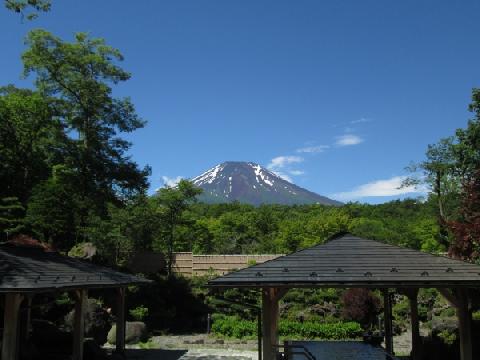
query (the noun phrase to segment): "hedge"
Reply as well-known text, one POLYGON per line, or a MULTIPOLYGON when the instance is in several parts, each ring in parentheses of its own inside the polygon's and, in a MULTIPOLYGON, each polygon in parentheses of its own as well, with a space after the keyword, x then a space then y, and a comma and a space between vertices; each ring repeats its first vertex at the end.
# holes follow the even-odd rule
MULTIPOLYGON (((359 323, 353 322, 323 323, 317 322, 300 322, 288 320, 281 320, 279 326, 279 336, 286 337, 293 339, 297 338, 308 339, 340 340, 357 338, 362 335, 362 329, 359 323)), ((233 316, 220 317, 215 320, 212 326, 212 332, 216 335, 231 338, 252 338, 257 336, 257 323, 253 321, 243 320, 233 316)))

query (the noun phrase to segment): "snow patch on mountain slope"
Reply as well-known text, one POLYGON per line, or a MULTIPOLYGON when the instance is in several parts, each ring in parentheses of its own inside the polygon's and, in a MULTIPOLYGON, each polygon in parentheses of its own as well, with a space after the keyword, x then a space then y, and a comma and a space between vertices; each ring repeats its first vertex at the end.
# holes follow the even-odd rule
POLYGON ((218 173, 222 171, 224 167, 220 164, 218 165, 217 165, 213 168, 208 170, 202 174, 192 179, 193 183, 198 186, 206 184, 211 184, 216 180, 218 173))

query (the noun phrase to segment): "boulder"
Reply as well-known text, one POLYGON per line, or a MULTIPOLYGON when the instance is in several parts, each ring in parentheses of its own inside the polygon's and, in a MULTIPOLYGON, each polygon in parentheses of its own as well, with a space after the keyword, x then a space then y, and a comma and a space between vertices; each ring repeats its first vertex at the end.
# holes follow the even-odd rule
MULTIPOLYGON (((112 323, 111 315, 94 299, 89 298, 86 305, 85 322, 85 337, 94 339, 99 344, 104 344, 107 340, 107 335, 112 323)), ((75 311, 73 310, 65 316, 65 325, 68 330, 72 331, 73 328, 74 316, 75 311)))
MULTIPOLYGON (((146 325, 142 322, 136 321, 134 322, 126 322, 125 340, 126 344, 134 344, 148 340, 148 334, 146 325)), ((108 343, 112 344, 116 344, 116 325, 114 324, 108 333, 108 343)))
POLYGON ((86 259, 91 259, 96 254, 97 250, 96 246, 89 242, 85 242, 76 245, 68 252, 68 256, 86 259))
POLYGON ((447 332, 452 333, 457 332, 458 327, 458 323, 456 317, 435 317, 432 319, 431 326, 431 332, 433 336, 435 336, 440 333, 444 331, 449 331, 447 332))

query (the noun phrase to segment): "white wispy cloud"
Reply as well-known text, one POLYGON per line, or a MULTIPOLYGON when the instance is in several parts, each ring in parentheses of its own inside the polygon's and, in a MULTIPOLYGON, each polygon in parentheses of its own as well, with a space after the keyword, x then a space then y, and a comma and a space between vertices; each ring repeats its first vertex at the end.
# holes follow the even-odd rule
POLYGON ((427 189, 421 186, 408 186, 402 187, 402 183, 406 178, 406 176, 396 176, 389 179, 378 180, 368 183, 359 186, 350 191, 342 192, 331 195, 332 197, 341 201, 345 201, 354 200, 367 197, 380 197, 397 196, 416 193, 421 194, 426 193, 427 189))
POLYGON ((273 173, 285 180, 291 183, 294 183, 292 178, 288 175, 283 172, 279 171, 273 171, 273 173))
POLYGON ((175 187, 183 178, 182 176, 179 176, 171 178, 167 176, 161 176, 162 180, 165 186, 171 187, 175 187))
POLYGON ((351 121, 350 124, 354 124, 365 123, 371 122, 372 120, 368 118, 363 118, 362 116, 362 118, 355 120, 351 121))
POLYGON ((300 148, 295 151, 298 153, 319 153, 323 152, 331 146, 327 145, 318 145, 316 146, 309 146, 300 148))
POLYGON ((365 140, 360 137, 360 136, 353 134, 345 134, 341 136, 337 136, 335 144, 338 146, 350 146, 359 144, 363 142, 365 140))
POLYGON ((301 170, 291 170, 287 172, 290 172, 288 173, 294 176, 299 176, 305 174, 305 171, 301 170))
POLYGON ((304 161, 303 157, 297 156, 280 156, 273 158, 269 164, 267 166, 268 169, 272 170, 276 170, 281 169, 288 165, 296 163, 300 163, 304 161))

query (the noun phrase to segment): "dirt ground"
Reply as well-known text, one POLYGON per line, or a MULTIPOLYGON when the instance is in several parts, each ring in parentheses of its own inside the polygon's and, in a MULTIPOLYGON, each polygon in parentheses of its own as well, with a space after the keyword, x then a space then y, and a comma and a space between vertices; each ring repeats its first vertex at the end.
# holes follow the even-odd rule
POLYGON ((143 349, 138 345, 127 346, 127 358, 130 360, 258 360, 257 345, 256 340, 222 340, 203 334, 197 335, 159 336, 153 336, 145 346, 149 349, 143 349))

